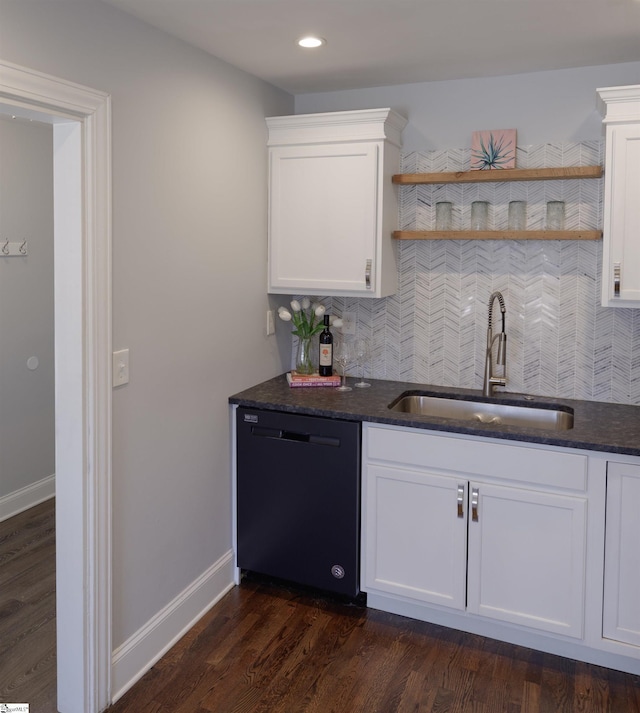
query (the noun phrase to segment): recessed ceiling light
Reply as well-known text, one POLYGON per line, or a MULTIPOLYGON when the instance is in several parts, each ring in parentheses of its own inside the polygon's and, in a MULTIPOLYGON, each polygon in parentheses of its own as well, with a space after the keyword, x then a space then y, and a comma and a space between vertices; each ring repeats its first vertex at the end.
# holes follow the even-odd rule
POLYGON ((307 48, 317 48, 326 44, 326 40, 322 38, 314 36, 306 36, 299 39, 297 43, 300 47, 307 48))

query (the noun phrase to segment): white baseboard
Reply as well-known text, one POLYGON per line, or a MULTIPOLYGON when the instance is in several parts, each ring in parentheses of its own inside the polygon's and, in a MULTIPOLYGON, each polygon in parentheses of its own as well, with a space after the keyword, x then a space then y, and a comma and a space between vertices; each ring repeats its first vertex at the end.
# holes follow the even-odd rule
POLYGON ((50 498, 55 496, 55 473, 25 487, 1 497, 0 498, 0 522, 20 513, 50 498))
POLYGON ((234 586, 233 580, 234 560, 231 549, 125 642, 113 652, 111 677, 112 703, 116 701, 140 679, 196 622, 234 586))

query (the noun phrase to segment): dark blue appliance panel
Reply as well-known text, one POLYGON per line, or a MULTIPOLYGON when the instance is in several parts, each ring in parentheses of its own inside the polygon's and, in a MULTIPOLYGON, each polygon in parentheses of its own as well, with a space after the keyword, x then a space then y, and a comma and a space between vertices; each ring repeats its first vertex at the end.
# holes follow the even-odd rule
POLYGON ((356 596, 359 591, 360 507, 360 423, 277 412, 237 408, 237 565, 243 569, 350 596, 356 596))

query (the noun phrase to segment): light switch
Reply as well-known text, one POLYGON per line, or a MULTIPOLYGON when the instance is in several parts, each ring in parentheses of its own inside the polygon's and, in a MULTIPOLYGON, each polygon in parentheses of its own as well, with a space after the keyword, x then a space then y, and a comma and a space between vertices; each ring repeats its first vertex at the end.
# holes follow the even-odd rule
POLYGON ((275 333, 274 313, 273 310, 268 310, 266 318, 266 335, 269 336, 275 333))
POLYGON ((125 349, 113 352, 112 369, 113 377, 112 375, 113 387, 120 386, 129 383, 129 349, 125 349))

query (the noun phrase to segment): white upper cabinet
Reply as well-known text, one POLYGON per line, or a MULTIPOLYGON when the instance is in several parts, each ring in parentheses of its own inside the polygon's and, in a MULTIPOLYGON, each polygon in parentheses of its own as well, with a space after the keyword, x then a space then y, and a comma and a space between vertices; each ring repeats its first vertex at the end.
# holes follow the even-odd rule
POLYGON ((640 307, 640 85, 601 89, 597 90, 606 128, 605 186, 604 201, 602 306, 640 307))
POLYGON ((382 109, 275 117, 267 119, 269 134, 269 245, 268 292, 279 294, 311 294, 321 296, 383 297, 394 293, 397 288, 397 262, 392 236, 398 217, 396 189, 391 176, 399 170, 401 133, 407 122, 404 118, 387 108, 382 109))

